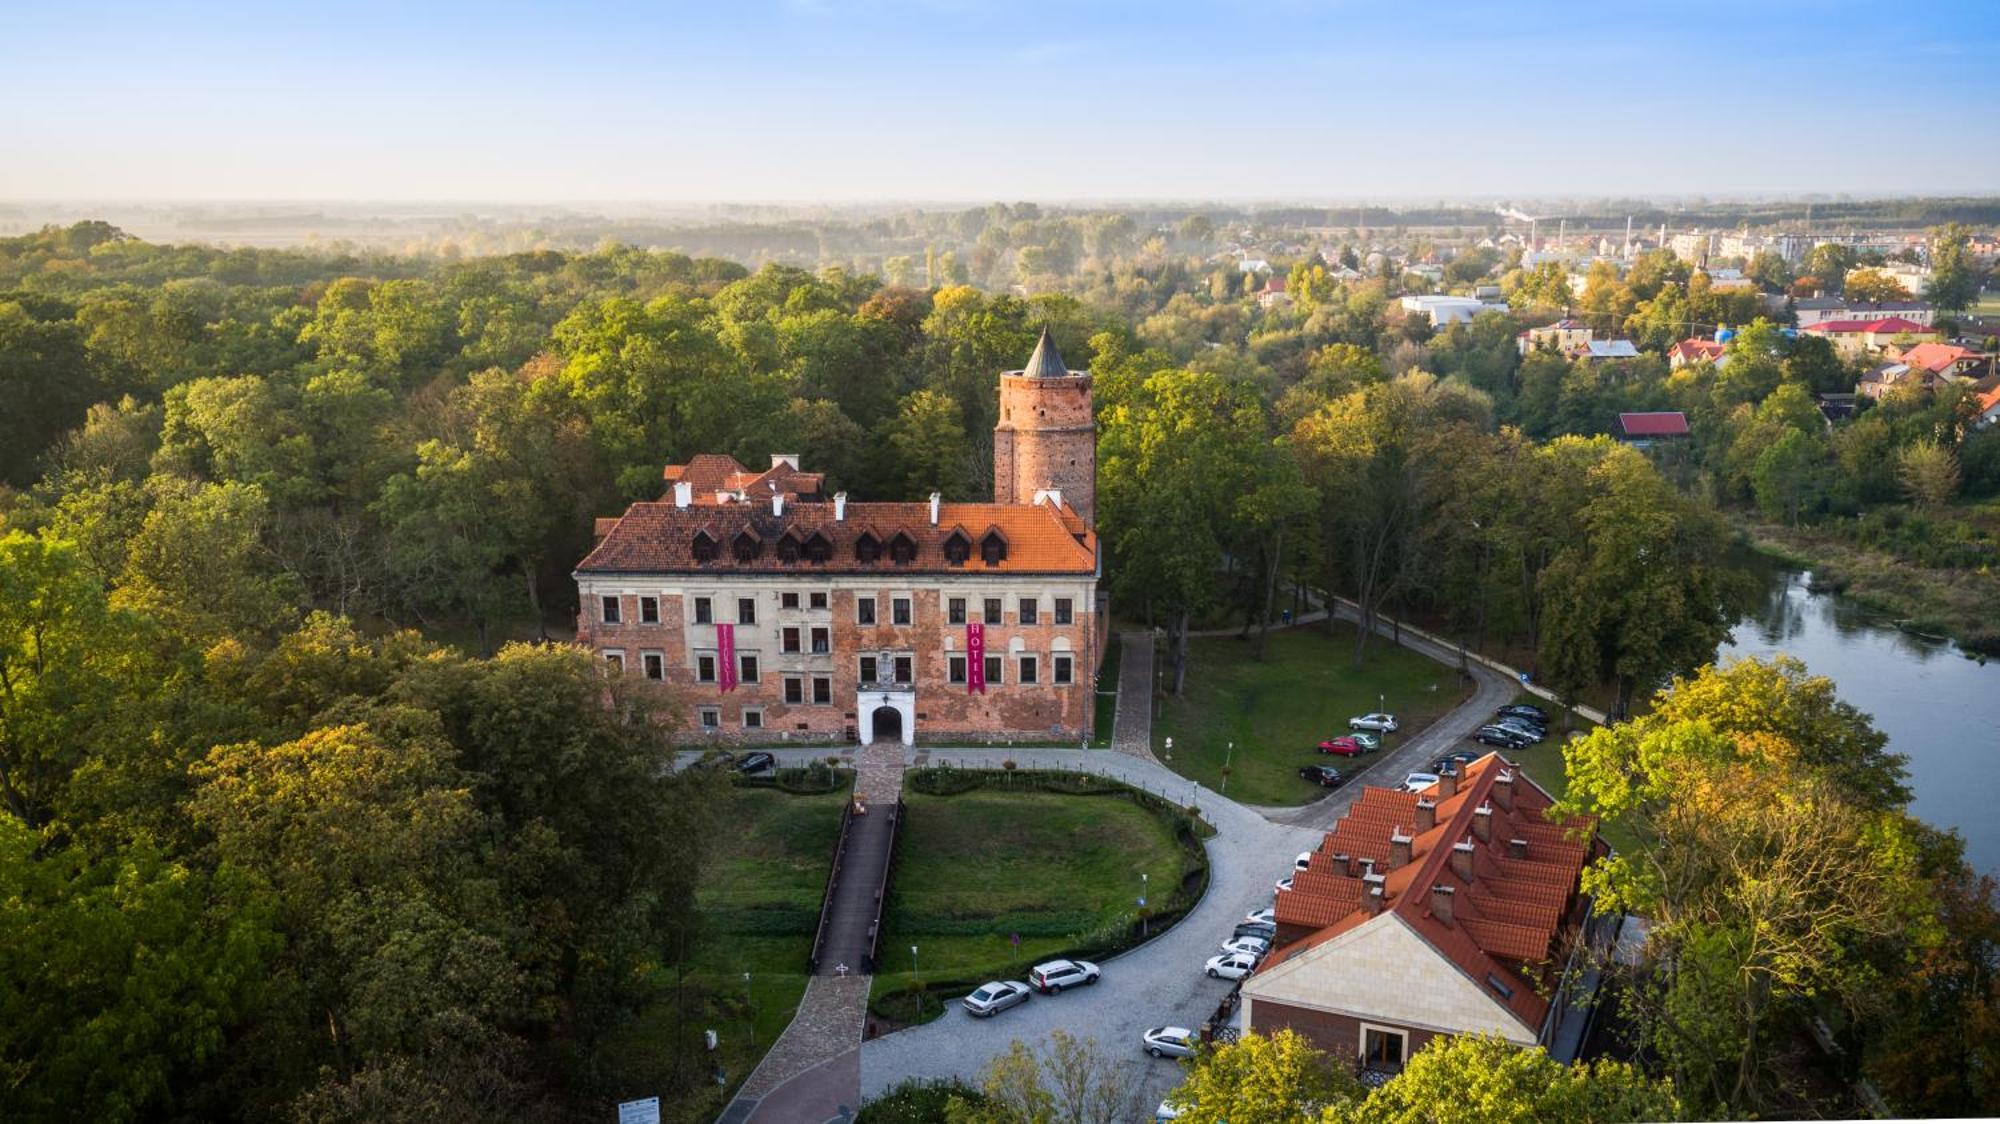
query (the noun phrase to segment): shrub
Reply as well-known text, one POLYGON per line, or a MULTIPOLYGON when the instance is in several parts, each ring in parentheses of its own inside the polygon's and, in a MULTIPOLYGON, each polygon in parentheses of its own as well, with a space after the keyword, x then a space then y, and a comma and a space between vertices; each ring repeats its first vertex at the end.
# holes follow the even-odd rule
POLYGON ((930 1080, 913 1078, 894 1086, 880 1097, 866 1103, 855 1117, 855 1124, 934 1124, 945 1119, 949 1102, 958 1099, 972 1105, 984 1105, 987 1098, 976 1088, 959 1079, 930 1080))

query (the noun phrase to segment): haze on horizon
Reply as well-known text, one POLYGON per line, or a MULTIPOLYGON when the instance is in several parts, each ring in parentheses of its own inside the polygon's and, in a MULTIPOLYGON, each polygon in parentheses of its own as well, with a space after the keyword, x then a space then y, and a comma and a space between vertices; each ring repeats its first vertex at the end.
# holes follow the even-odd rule
POLYGON ((348 4, 269 13, 247 3, 200 2, 178 8, 115 2, 9 7, 0 65, 20 91, 0 120, 0 200, 160 200, 654 203, 1208 199, 1985 194, 2000 188, 2000 75, 1985 64, 2000 41, 2000 14, 1975 0, 1921 0, 1892 12, 1855 3, 1479 4, 1446 0, 1422 8, 1299 0, 1254 5, 1114 0, 1072 6, 1033 0, 754 0, 736 5, 348 4))

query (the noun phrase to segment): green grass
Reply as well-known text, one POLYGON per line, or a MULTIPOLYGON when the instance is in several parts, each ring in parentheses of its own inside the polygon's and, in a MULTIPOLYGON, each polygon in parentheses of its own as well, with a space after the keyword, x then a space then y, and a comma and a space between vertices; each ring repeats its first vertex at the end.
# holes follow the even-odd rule
POLYGON ((667 1087, 646 1087, 633 1095, 662 1094, 663 1120, 711 1120, 789 1023, 806 986, 806 966, 829 873, 846 791, 803 797, 768 788, 732 787, 720 820, 728 828, 720 833, 696 899, 702 919, 701 937, 685 975, 662 969, 650 982, 659 990, 630 1033, 616 1042, 608 1065, 615 1073, 656 1075, 667 1087), (718 1087, 709 1077, 710 1058, 700 1046, 701 1031, 713 1028, 722 1043, 713 1059, 726 1071, 727 1087, 718 1087))
POLYGON ((1108 647, 1100 668, 1097 689, 1095 720, 1092 741, 1093 748, 1108 748, 1111 744, 1115 723, 1122 651, 1122 642, 1115 632, 1108 642, 1108 647))
POLYGON ((1320 628, 1289 629, 1271 634, 1268 662, 1257 662, 1254 643, 1224 637, 1194 640, 1184 699, 1167 698, 1154 730, 1155 741, 1173 737, 1170 768, 1211 788, 1223 789, 1225 759, 1231 768, 1225 794, 1244 803, 1271 806, 1303 804, 1325 793, 1297 775, 1301 765, 1330 762, 1345 769, 1368 766, 1459 704, 1469 691, 1455 670, 1384 640, 1371 643, 1361 668, 1352 667, 1353 628, 1342 621, 1330 637, 1320 628), (1347 732, 1347 719, 1383 707, 1400 718, 1401 731, 1385 738, 1382 751, 1355 759, 1324 756, 1315 749, 1319 741, 1347 732))
POLYGON ((1150 902, 1163 903, 1197 862, 1177 842, 1173 828, 1159 815, 1116 795, 1076 796, 1042 792, 982 789, 951 796, 906 795, 907 809, 874 994, 880 996, 921 982, 930 986, 1000 977, 1020 978, 1034 961, 1123 930, 1136 919, 1143 872, 1150 902), (916 975, 911 974, 910 945, 918 946, 916 975))

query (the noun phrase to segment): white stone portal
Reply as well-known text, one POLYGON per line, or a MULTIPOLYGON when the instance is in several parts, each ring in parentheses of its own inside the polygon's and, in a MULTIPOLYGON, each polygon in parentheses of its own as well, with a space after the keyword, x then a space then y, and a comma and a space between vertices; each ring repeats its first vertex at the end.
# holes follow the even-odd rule
POLYGON ((914 691, 878 689, 857 692, 856 714, 861 743, 870 745, 878 740, 878 735, 884 739, 895 738, 906 746, 913 745, 916 717, 914 691))

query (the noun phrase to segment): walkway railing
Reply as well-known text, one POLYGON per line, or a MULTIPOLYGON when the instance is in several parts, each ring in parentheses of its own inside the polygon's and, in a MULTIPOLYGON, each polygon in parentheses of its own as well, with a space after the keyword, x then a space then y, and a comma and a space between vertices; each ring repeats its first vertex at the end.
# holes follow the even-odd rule
POLYGON ((820 964, 834 902, 835 887, 846 858, 855 802, 851 798, 844 803, 834 857, 823 896, 823 900, 814 939, 808 961, 808 974, 816 973, 820 964))
POLYGON ((905 803, 899 795, 892 814, 888 834, 888 856, 883 865, 880 880, 874 892, 873 903, 874 916, 869 931, 869 946, 863 970, 872 974, 878 969, 883 917, 888 893, 898 854, 897 838, 905 810, 905 803))

